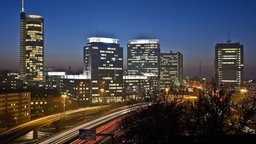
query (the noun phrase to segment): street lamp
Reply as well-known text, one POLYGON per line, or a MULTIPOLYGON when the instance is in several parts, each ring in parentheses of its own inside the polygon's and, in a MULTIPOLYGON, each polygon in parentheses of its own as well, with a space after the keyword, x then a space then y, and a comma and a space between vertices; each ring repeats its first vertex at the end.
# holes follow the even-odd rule
POLYGON ((63 121, 59 121, 62 123, 61 128, 63 124, 64 128, 65 126, 65 122, 64 124, 65 120, 65 113, 66 105, 66 101, 65 103, 67 95, 66 94, 62 94, 61 96, 63 99, 63 121))
POLYGON ((167 100, 169 96, 169 89, 171 89, 166 87, 165 90, 166 94, 166 98, 165 99, 167 104, 167 100))
POLYGON ((100 91, 102 98, 102 100, 103 98, 105 102, 104 94, 103 96, 105 90, 102 88, 101 87, 100 91))
POLYGON ((63 108, 64 116, 65 118, 65 113, 66 105, 66 101, 65 103, 67 95, 65 94, 61 95, 61 96, 63 99, 63 108))

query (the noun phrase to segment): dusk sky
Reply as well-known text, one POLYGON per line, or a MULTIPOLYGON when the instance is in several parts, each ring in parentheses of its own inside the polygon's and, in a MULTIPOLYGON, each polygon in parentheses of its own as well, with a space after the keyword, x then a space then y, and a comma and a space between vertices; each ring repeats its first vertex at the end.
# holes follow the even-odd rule
MULTIPOLYGON (((214 52, 216 43, 224 42, 228 40, 228 32, 232 42, 239 42, 244 45, 245 57, 245 78, 251 78, 256 79, 256 57, 256 0, 25 0, 25 10, 26 14, 40 14, 45 20, 45 66, 50 66, 67 69, 69 65, 74 69, 83 69, 83 47, 87 42, 86 38, 97 35, 103 37, 110 37, 119 39, 126 55, 128 40, 138 38, 158 38, 162 52, 182 52, 184 61, 184 75, 195 76, 199 74, 199 63, 202 62, 202 76, 214 75, 214 52)), ((19 26, 21 6, 21 0, 0 0, 0 15, 1 19, 0 28, 0 69, 13 69, 11 70, 19 69, 19 48, 20 28, 19 26)))

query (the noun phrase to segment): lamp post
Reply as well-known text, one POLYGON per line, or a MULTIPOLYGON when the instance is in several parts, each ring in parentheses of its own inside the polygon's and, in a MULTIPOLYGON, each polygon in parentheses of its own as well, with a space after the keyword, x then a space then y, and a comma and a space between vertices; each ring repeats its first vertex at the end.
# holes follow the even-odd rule
MULTIPOLYGON (((60 118, 60 126, 61 130, 63 127, 62 126, 66 127, 65 126, 64 122, 65 118, 65 114, 66 104, 66 99, 67 95, 66 94, 62 94, 61 97, 62 99, 63 97, 63 122, 60 118)), ((61 119, 61 114, 60 117, 61 119)))
POLYGON ((105 100, 104 94, 105 90, 105 81, 101 81, 100 88, 100 94, 102 98, 102 101, 104 104, 105 100))
POLYGON ((135 88, 133 88, 133 97, 137 102, 137 97, 135 95, 135 88))
POLYGON ((105 102, 105 98, 104 95, 103 95, 105 90, 102 88, 100 90, 101 96, 103 100, 103 102, 105 102))
POLYGON ((63 99, 63 110, 64 116, 65 118, 65 113, 66 105, 66 101, 65 103, 67 95, 65 94, 61 95, 61 96, 63 99))
POLYGON ((169 89, 171 89, 166 87, 165 89, 166 95, 165 102, 167 103, 168 98, 169 96, 169 89))

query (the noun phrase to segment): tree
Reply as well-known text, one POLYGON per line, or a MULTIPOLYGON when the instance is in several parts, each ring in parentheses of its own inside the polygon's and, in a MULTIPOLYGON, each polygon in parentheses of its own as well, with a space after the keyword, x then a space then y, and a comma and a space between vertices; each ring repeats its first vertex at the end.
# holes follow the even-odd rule
POLYGON ((256 113, 256 97, 254 96, 250 96, 243 98, 243 99, 232 106, 230 110, 231 110, 233 114, 230 120, 230 123, 232 127, 230 129, 231 133, 241 134, 246 133, 255 133, 255 129, 256 113), (250 128, 248 127, 254 128, 254 132, 251 128, 251 130, 247 130, 244 128, 250 128))
MULTIPOLYGON (((234 95, 235 91, 228 88, 223 85, 218 86, 213 84, 209 89, 209 91, 198 91, 199 94, 198 99, 194 104, 189 101, 184 101, 184 99, 178 99, 171 101, 162 100, 164 96, 160 96, 157 102, 152 106, 146 109, 143 109, 124 118, 122 123, 122 127, 126 132, 123 137, 129 142, 136 143, 166 143, 170 142, 177 143, 185 141, 180 141, 185 137, 189 136, 193 138, 198 137, 205 140, 210 137, 216 138, 230 135, 234 136, 244 134, 255 133, 256 105, 256 100, 255 96, 248 96, 239 101, 234 102, 234 95)), ((234 141, 233 137, 228 139, 234 141)))

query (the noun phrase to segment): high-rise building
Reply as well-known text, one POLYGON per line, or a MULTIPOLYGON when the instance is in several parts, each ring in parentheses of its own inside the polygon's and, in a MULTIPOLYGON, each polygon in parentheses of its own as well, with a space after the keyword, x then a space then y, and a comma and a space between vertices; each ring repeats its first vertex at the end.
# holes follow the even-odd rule
POLYGON ((159 82, 158 83, 159 78, 160 58, 160 47, 159 40, 157 39, 137 39, 133 40, 130 40, 127 47, 127 61, 127 65, 128 75, 132 75, 143 76, 143 75, 148 76, 155 77, 154 84, 152 85, 156 88, 158 88, 159 82))
POLYGON ((138 39, 134 40, 130 40, 128 44, 127 54, 128 62, 127 68, 128 70, 128 75, 139 75, 150 74, 158 76, 159 74, 159 63, 160 49, 159 40, 157 39, 138 39))
POLYGON ((171 53, 161 53, 160 60, 160 88, 163 89, 167 87, 169 87, 173 84, 175 85, 179 85, 182 83, 183 79, 183 55, 179 52, 175 53, 169 52, 171 53))
POLYGON ((220 43, 216 44, 215 49, 215 69, 216 77, 219 83, 222 83, 228 86, 231 86, 235 88, 240 88, 242 84, 243 79, 244 63, 244 46, 239 43, 231 43, 227 42, 229 43, 220 43))
POLYGON ((91 93, 92 103, 103 102, 115 102, 122 101, 123 91, 123 48, 119 45, 118 39, 98 37, 89 37, 88 40, 87 46, 84 47, 84 74, 88 76, 91 81, 91 93))
POLYGON ((29 14, 27 17, 24 8, 24 0, 22 2, 22 10, 20 14, 20 78, 27 84, 35 84, 44 80, 44 20, 41 16, 32 14, 29 14))

